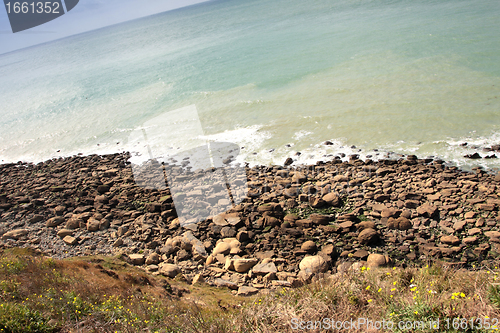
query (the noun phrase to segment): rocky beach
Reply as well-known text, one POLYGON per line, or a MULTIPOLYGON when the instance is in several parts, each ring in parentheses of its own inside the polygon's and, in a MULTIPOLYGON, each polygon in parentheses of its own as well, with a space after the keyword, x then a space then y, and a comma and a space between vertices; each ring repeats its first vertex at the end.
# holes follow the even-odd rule
MULTIPOLYGON (((249 189, 242 201, 228 211, 191 224, 182 223, 177 215, 170 189, 146 189, 137 185, 127 153, 108 155, 75 156, 50 160, 39 164, 21 163, 0 165, 0 247, 31 247, 55 258, 101 254, 119 256, 151 273, 173 278, 180 274, 189 282, 204 281, 211 285, 230 288, 240 295, 252 295, 263 289, 300 286, 317 278, 341 273, 351 266, 419 265, 438 260, 466 268, 497 259, 500 254, 500 174, 489 173, 479 168, 466 172, 435 159, 420 159, 412 155, 390 160, 363 161, 352 155, 348 162, 337 159, 306 166, 268 166, 246 167, 246 181, 238 173, 233 181, 246 182, 249 189)), ((185 197, 186 205, 210 211, 212 202, 220 204, 214 188, 194 182, 187 185, 185 197)), ((194 170, 177 176, 195 179, 203 172, 194 170)))

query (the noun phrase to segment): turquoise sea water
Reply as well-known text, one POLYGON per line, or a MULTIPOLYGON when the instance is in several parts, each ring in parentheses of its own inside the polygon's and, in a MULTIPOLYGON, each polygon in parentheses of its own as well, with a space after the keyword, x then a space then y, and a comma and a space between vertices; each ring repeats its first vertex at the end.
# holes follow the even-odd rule
MULTIPOLYGON (((243 148, 238 160, 251 163, 280 164, 290 155, 300 164, 328 158, 340 153, 380 157, 387 151, 424 156, 435 156, 465 167, 480 165, 495 168, 500 166, 499 159, 467 161, 463 156, 478 151, 484 156, 488 154, 470 146, 486 147, 500 142, 500 2, 492 0, 477 2, 466 1, 376 0, 304 1, 224 0, 208 2, 98 30, 0 56, 0 161, 39 161, 58 156, 133 150, 137 143, 129 138, 136 128, 183 107, 195 106, 206 139, 238 143, 243 148), (333 146, 323 146, 325 140, 332 140, 333 146)), ((148 144, 159 150, 167 146, 181 145, 199 133, 173 133, 178 141, 166 143, 163 136, 148 136, 148 144)))

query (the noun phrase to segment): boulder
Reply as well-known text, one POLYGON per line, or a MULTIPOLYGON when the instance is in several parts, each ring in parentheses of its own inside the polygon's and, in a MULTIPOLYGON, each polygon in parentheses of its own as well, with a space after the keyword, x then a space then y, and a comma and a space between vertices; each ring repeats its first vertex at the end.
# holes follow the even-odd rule
POLYGON ((28 220, 28 224, 32 224, 42 221, 44 219, 43 215, 35 214, 37 215, 35 215, 31 218, 28 220))
POLYGON ((272 262, 269 262, 265 263, 257 264, 257 265, 253 267, 252 272, 257 275, 265 275, 269 273, 276 273, 277 271, 275 264, 272 262))
POLYGON ((148 255, 145 261, 146 265, 157 265, 160 261, 160 256, 156 253, 150 253, 152 254, 148 255))
POLYGON ((16 230, 9 231, 4 234, 3 234, 2 238, 5 239, 13 239, 17 240, 22 237, 28 234, 30 232, 26 229, 14 229, 16 230))
POLYGON ((91 232, 94 232, 99 230, 100 228, 100 221, 92 217, 88 219, 87 224, 87 230, 91 232))
POLYGON ((417 213, 421 216, 427 217, 430 218, 435 218, 439 217, 439 211, 437 207, 432 205, 426 204, 417 207, 417 213))
POLYGON ((63 240, 66 244, 71 245, 76 245, 78 241, 77 240, 76 238, 70 235, 68 235, 64 237, 63 240))
POLYGON ((458 220, 460 221, 456 221, 453 225, 453 228, 454 230, 459 232, 462 231, 467 223, 465 220, 458 220))
POLYGON ((324 272, 328 269, 328 265, 327 263, 322 256, 317 255, 315 256, 307 256, 302 259, 299 265, 299 270, 304 271, 312 273, 317 273, 324 272))
POLYGON ((57 236, 61 237, 59 238, 64 238, 69 235, 69 236, 73 235, 73 231, 68 229, 62 229, 57 232, 57 236))
POLYGON ((367 259, 367 266, 370 267, 379 267, 384 266, 390 263, 391 261, 389 257, 385 255, 373 253, 369 255, 367 259))
POLYGON ((403 230, 407 230, 412 228, 412 224, 411 223, 408 219, 404 217, 400 217, 396 219, 391 217, 388 221, 387 223, 387 227, 391 229, 403 230))
POLYGON ((221 254, 225 255, 229 254, 229 253, 231 249, 230 244, 225 242, 219 242, 215 247, 212 253, 214 255, 221 254))
POLYGON ((336 253, 336 249, 334 245, 332 244, 327 244, 323 246, 320 253, 321 255, 322 253, 323 257, 332 258, 334 257, 336 253))
POLYGON ((334 176, 332 180, 334 181, 332 182, 348 182, 349 180, 347 176, 343 175, 337 175, 335 176, 334 176))
POLYGON ((177 265, 173 264, 164 264, 159 267, 159 273, 170 278, 175 278, 179 273, 180 275, 181 271, 179 267, 177 265))
POLYGON ((371 228, 368 228, 361 231, 358 236, 358 241, 362 244, 370 244, 375 242, 379 239, 379 235, 377 231, 376 230, 371 228))
POLYGON ((321 225, 325 225, 329 224, 330 218, 330 217, 326 215, 316 214, 311 214, 309 217, 310 220, 313 221, 314 224, 321 225))
POLYGON ((205 280, 202 274, 196 274, 193 279, 192 282, 193 285, 198 284, 204 283, 205 281, 205 280))
POLYGON ((78 229, 83 222, 82 220, 78 218, 73 218, 72 216, 67 222, 65 226, 65 228, 71 230, 78 229))
POLYGON ((361 230, 368 229, 375 229, 376 227, 375 223, 372 221, 364 221, 362 222, 361 222, 356 225, 357 229, 361 231, 361 230))
POLYGON ((62 217, 58 216, 59 217, 53 217, 46 221, 46 226, 49 227, 56 227, 63 223, 66 220, 62 217))
POLYGON ((246 286, 242 286, 238 288, 237 296, 251 296, 256 294, 260 291, 258 289, 251 287, 246 286))
POLYGON ((145 260, 145 258, 143 254, 129 254, 129 258, 132 264, 135 265, 140 265, 144 264, 145 260))
POLYGON ((304 242, 301 246, 301 250, 306 252, 311 253, 315 252, 317 249, 317 248, 316 244, 312 241, 309 240, 309 241, 304 242))
POLYGON ((394 217, 398 217, 401 213, 401 211, 395 208, 383 208, 380 213, 381 217, 386 218, 394 217))
POLYGON ((328 204, 329 205, 335 207, 339 207, 341 204, 341 200, 339 196, 337 194, 333 193, 329 193, 322 197, 322 200, 328 204))
POLYGON ((440 239, 442 243, 452 245, 456 245, 460 244, 461 241, 460 240, 458 237, 452 235, 448 235, 446 236, 442 236, 440 239))
POLYGON ((234 270, 237 272, 241 273, 245 273, 253 267, 258 263, 258 259, 234 259, 233 262, 234 270))
POLYGON ((237 240, 241 242, 245 242, 249 241, 249 233, 246 231, 241 231, 237 233, 236 238, 237 240))
POLYGON ((219 278, 218 278, 214 280, 214 284, 218 287, 225 287, 234 290, 238 289, 238 285, 236 283, 226 280, 219 278))
POLYGON ((500 232, 498 231, 486 231, 488 232, 484 232, 484 235, 489 238, 500 238, 500 232))
POLYGON ((307 181, 307 176, 300 172, 295 172, 293 176, 292 177, 292 182, 297 183, 302 183, 307 181))
POLYGON ((231 257, 226 257, 226 260, 224 269, 227 270, 234 270, 234 263, 233 259, 229 258, 231 257))

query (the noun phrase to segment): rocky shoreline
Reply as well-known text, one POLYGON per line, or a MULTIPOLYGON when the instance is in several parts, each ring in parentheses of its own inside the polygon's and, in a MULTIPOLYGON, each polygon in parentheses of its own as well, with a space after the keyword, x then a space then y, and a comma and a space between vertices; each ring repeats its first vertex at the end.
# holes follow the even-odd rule
POLYGON ((500 254, 500 174, 490 174, 479 168, 466 172, 444 165, 442 161, 407 156, 398 160, 362 161, 353 156, 347 163, 338 159, 307 166, 264 166, 245 168, 248 188, 245 199, 230 210, 196 224, 181 225, 169 189, 145 189, 136 185, 127 153, 108 155, 75 156, 50 160, 39 164, 21 163, 0 165, 0 247, 31 247, 57 258, 98 254, 121 255, 131 263, 142 267, 151 273, 174 277, 180 273, 190 282, 205 281, 210 284, 237 290, 239 295, 251 295, 261 289, 297 286, 316 277, 342 272, 352 264, 374 266, 392 263, 400 265, 424 263, 438 258, 466 267, 496 260, 500 254))

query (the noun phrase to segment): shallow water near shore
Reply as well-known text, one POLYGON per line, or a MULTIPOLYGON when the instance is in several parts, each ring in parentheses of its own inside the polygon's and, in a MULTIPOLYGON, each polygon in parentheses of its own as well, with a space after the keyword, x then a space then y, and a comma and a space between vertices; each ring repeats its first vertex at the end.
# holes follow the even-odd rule
POLYGON ((341 154, 375 158, 384 157, 386 152, 438 157, 467 168, 477 165, 493 168, 500 167, 499 159, 468 160, 462 156, 478 152, 483 156, 494 154, 482 152, 482 148, 500 143, 500 38, 499 3, 495 1, 472 3, 465 1, 341 1, 333 3, 325 0, 304 1, 213 1, 129 22, 0 56, 0 161, 39 161, 58 156, 135 150, 136 145, 147 145, 160 150, 170 146, 161 136, 149 136, 146 142, 132 142, 130 135, 145 123, 174 110, 195 105, 203 133, 185 133, 177 139, 187 142, 200 135, 209 140, 233 142, 243 147, 236 161, 254 164, 282 164, 287 157, 293 157, 297 163, 309 163, 341 154), (333 145, 322 145, 328 139, 333 145))

